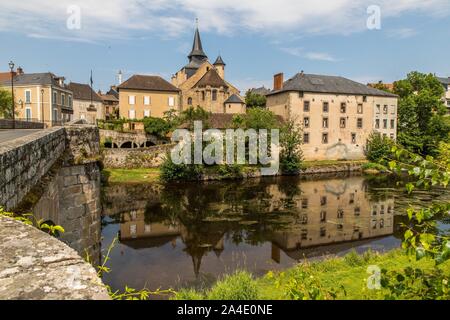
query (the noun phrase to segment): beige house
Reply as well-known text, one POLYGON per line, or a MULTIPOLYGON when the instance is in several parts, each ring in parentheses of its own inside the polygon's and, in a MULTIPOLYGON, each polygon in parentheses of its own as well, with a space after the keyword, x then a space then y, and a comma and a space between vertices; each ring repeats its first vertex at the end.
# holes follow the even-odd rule
POLYGON ((397 119, 397 107, 398 97, 393 94, 372 88, 362 84, 340 77, 306 74, 302 72, 285 82, 283 80, 283 74, 274 75, 274 90, 267 95, 267 108, 286 119, 291 118, 299 122, 303 127, 304 141, 302 148, 305 160, 337 160, 364 159, 367 140, 372 132, 379 132, 385 136, 396 139, 397 119))
POLYGON ((87 84, 83 84, 71 82, 68 87, 73 93, 73 108, 74 112, 73 117, 74 120, 82 119, 87 121, 90 124, 96 124, 97 120, 105 120, 105 112, 102 98, 87 84))
MULTIPOLYGON (((184 110, 190 107, 200 106, 206 110, 213 113, 226 113, 225 102, 233 95, 239 96, 240 91, 234 86, 225 80, 225 63, 220 55, 213 64, 210 63, 207 56, 203 50, 202 44, 198 28, 196 28, 192 50, 188 57, 189 63, 185 66, 172 77, 172 84, 181 90, 180 110, 184 110)), ((241 113, 245 113, 245 108, 236 107, 232 109, 237 110, 241 113)))
MULTIPOLYGON (((22 69, 18 68, 17 72, 14 73, 14 91, 16 119, 21 120, 43 122, 48 126, 60 125, 71 120, 73 112, 72 106, 73 102, 72 92, 64 82, 65 78, 56 76, 52 73, 32 73, 28 74, 24 73, 22 69)), ((3 79, 4 81, 0 82, 0 87, 7 90, 11 90, 11 79, 3 79)))
POLYGON ((446 78, 438 77, 438 79, 440 82, 444 87, 445 91, 444 98, 444 102, 447 107, 448 114, 450 114, 450 77, 446 78))
POLYGON ((119 111, 119 95, 115 88, 111 87, 109 91, 103 95, 101 91, 98 92, 98 94, 101 98, 102 99, 105 111, 105 119, 108 120, 116 119, 118 117, 119 111))
POLYGON ((159 76, 134 75, 118 86, 119 98, 119 112, 120 118, 133 119, 142 119, 146 117, 155 117, 162 118, 165 112, 172 110, 179 110, 180 90, 159 76))

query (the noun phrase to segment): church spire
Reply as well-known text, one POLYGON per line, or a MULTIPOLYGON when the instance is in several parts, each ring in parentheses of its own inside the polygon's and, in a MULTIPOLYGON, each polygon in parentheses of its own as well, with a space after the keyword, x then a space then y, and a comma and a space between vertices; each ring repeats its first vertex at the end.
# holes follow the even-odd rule
POLYGON ((203 50, 198 25, 198 19, 196 19, 196 28, 195 32, 193 45, 192 50, 188 57, 190 61, 194 60, 199 61, 203 61, 208 59, 206 58, 208 58, 203 50))

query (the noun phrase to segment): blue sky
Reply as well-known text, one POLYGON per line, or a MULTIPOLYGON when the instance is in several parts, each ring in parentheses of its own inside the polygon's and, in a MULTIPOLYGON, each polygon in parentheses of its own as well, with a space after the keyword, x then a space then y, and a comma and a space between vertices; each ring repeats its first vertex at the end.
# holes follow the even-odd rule
POLYGON ((186 64, 192 41, 197 16, 204 48, 212 63, 220 52, 226 64, 226 78, 243 92, 248 88, 262 85, 271 86, 273 73, 284 72, 287 79, 303 69, 307 73, 340 75, 362 82, 382 80, 388 82, 404 77, 408 71, 417 70, 450 77, 450 1, 446 0, 324 0, 320 1, 272 0, 247 1, 243 0, 112 0, 108 1, 76 0, 3 0, 0 4, 0 35, 2 42, 0 53, 0 70, 5 71, 10 60, 23 67, 27 73, 49 71, 65 76, 68 81, 88 83, 90 70, 94 71, 94 88, 104 90, 114 83, 117 71, 122 70, 126 78, 133 74, 158 74, 167 79, 186 64), (380 7, 381 30, 368 30, 366 23, 369 15, 366 10, 372 4, 380 7), (70 23, 80 22, 80 29, 67 28, 68 18, 70 23))

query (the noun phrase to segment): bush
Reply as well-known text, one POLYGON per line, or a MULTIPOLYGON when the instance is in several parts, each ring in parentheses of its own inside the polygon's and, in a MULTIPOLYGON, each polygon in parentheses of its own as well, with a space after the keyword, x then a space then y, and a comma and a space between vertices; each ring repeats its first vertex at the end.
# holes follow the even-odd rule
POLYGON ((368 163, 363 164, 362 169, 365 170, 374 170, 381 171, 383 172, 388 170, 384 165, 377 163, 370 162, 368 163))
POLYGON ((147 117, 143 119, 143 121, 146 133, 158 136, 158 137, 165 138, 167 134, 170 130, 171 129, 170 124, 165 120, 160 118, 148 117, 147 117))
POLYGON ((280 165, 281 171, 285 174, 298 174, 302 167, 303 154, 301 148, 303 140, 302 128, 293 120, 288 120, 281 129, 280 142, 281 148, 280 161, 280 165))
POLYGON ((368 142, 366 148, 366 156, 369 161, 378 162, 382 161, 387 156, 391 154, 391 149, 394 145, 394 143, 389 137, 385 137, 378 133, 372 133, 369 137, 368 142))
POLYGON ((225 276, 222 280, 218 281, 207 294, 207 298, 211 300, 255 300, 259 298, 259 295, 256 282, 253 278, 252 275, 247 272, 243 271, 239 271, 233 274, 225 276))
POLYGON ((203 294, 192 289, 183 289, 178 292, 175 295, 172 299, 175 300, 204 300, 205 298, 203 294))
POLYGON ((173 163, 169 155, 167 155, 166 159, 163 163, 160 168, 161 170, 160 177, 163 182, 178 181, 187 181, 198 180, 203 172, 203 165, 185 164, 177 164, 173 163))
POLYGON ((218 168, 218 172, 222 178, 226 179, 233 178, 240 178, 243 176, 242 171, 242 169, 240 165, 232 164, 234 165, 227 165, 219 166, 218 168))

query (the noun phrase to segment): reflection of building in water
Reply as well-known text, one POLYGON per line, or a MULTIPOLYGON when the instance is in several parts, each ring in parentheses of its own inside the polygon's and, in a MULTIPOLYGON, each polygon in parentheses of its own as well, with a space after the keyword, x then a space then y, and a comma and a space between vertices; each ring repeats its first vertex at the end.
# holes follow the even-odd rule
MULTIPOLYGON (((298 259, 309 252, 302 249, 320 246, 379 237, 392 234, 394 230, 394 198, 379 199, 375 202, 370 200, 363 180, 355 177, 342 180, 312 181, 302 183, 302 193, 295 201, 298 212, 294 222, 288 230, 273 231, 272 240, 275 245, 272 253, 274 260, 278 261, 279 254, 276 248, 280 248, 293 258, 298 259)), ((277 189, 277 185, 272 185, 271 195, 278 195, 279 202, 283 196, 277 189)), ((277 201, 277 196, 272 200, 277 201)))

